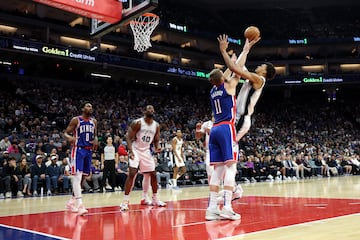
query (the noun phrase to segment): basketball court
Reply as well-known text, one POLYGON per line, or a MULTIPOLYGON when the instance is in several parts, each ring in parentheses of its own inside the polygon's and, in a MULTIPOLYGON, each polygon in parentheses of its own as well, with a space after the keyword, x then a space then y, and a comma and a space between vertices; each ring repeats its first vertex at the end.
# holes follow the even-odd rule
POLYGON ((360 232, 358 225, 360 218, 360 185, 358 176, 311 179, 298 181, 274 182, 266 182, 251 184, 243 184, 244 197, 233 202, 234 210, 242 214, 241 220, 235 221, 224 220, 212 221, 205 221, 205 212, 208 202, 208 185, 202 185, 182 187, 180 192, 162 188, 159 193, 160 199, 169 204, 164 208, 140 206, 141 191, 135 191, 131 193, 130 208, 129 212, 121 212, 119 206, 123 198, 123 192, 84 194, 84 204, 90 209, 87 216, 79 216, 64 210, 65 204, 70 196, 35 197, 0 200, 0 239, 169 239, 300 239, 341 239, 353 240, 358 239, 360 232))

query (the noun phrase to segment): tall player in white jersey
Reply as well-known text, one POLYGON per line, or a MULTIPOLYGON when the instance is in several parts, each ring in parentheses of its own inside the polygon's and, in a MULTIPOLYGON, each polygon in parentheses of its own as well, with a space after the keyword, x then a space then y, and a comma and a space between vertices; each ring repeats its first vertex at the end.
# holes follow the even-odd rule
POLYGON ((174 157, 174 161, 175 165, 173 169, 174 169, 172 181, 173 189, 177 189, 177 181, 180 177, 186 173, 186 168, 184 159, 183 148, 184 141, 182 138, 182 134, 181 130, 177 130, 176 135, 173 139, 172 142, 172 149, 174 157))
POLYGON ((226 64, 231 71, 238 76, 246 79, 241 88, 236 101, 236 124, 237 134, 236 139, 237 143, 249 130, 251 125, 251 117, 254 112, 255 106, 260 96, 265 85, 266 80, 272 80, 276 74, 273 64, 267 62, 260 65, 255 69, 255 72, 249 72, 245 66, 245 63, 251 46, 260 40, 260 38, 250 43, 247 38, 242 52, 237 62, 233 63, 228 55, 223 56, 226 64))
POLYGON ((154 115, 154 107, 151 105, 147 105, 143 117, 135 120, 131 123, 128 129, 126 139, 129 152, 129 173, 125 185, 125 190, 124 199, 120 207, 121 211, 127 211, 129 208, 129 195, 133 187, 135 179, 139 169, 143 174, 145 179, 143 188, 146 193, 149 188, 150 180, 153 194, 151 205, 160 206, 161 207, 166 206, 166 204, 158 199, 157 195, 158 185, 156 177, 155 164, 150 148, 151 144, 153 144, 156 152, 160 152, 161 150, 159 142, 160 138, 160 125, 153 119, 154 115))

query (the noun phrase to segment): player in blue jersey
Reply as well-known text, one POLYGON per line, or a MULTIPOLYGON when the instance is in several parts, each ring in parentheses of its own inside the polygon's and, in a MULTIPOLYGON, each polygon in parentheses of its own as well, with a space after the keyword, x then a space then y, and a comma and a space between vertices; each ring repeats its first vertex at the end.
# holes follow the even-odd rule
MULTIPOLYGON (((210 179, 210 196, 209 205, 206 211, 206 220, 228 219, 232 220, 236 220, 240 219, 240 215, 234 212, 231 203, 233 190, 235 182, 236 166, 238 151, 238 146, 236 142, 235 117, 236 117, 236 87, 239 81, 238 76, 231 76, 231 72, 227 69, 224 74, 220 69, 214 69, 210 74, 209 78, 210 82, 213 86, 210 92, 210 98, 212 110, 214 118, 214 122, 210 132, 209 142, 210 160, 210 164, 214 166, 214 171, 210 179), (224 206, 220 212, 217 200, 220 182, 224 182, 224 206)), ((219 37, 220 49, 227 48, 227 44, 219 37)))
POLYGON ((72 180, 73 194, 72 198, 68 201, 65 208, 73 212, 76 212, 80 215, 85 215, 88 211, 84 206, 82 202, 81 185, 82 175, 88 175, 90 172, 93 148, 98 145, 97 132, 97 120, 92 117, 92 104, 88 102, 84 102, 81 106, 82 111, 82 115, 80 116, 73 117, 70 122, 64 133, 65 138, 69 141, 72 146, 71 157, 71 171, 73 176, 72 180))

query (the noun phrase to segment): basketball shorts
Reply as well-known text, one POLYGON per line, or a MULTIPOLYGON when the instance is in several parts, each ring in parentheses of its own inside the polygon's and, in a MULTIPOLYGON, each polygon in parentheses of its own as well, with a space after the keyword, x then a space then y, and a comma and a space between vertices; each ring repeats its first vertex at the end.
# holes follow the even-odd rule
POLYGON ((210 135, 209 141, 210 161, 210 165, 215 165, 220 163, 235 162, 238 160, 238 145, 236 142, 236 133, 234 124, 224 123, 220 123, 214 125, 211 130, 210 135))
POLYGON ((155 163, 152 155, 150 149, 142 150, 141 150, 134 147, 133 148, 134 159, 129 158, 129 167, 140 169, 138 170, 143 173, 156 171, 155 170, 155 163))
POLYGON ((71 156, 71 172, 73 175, 77 173, 77 172, 81 172, 85 175, 88 175, 90 172, 91 163, 92 159, 92 151, 91 149, 87 149, 80 147, 75 147, 72 149, 71 156))
POLYGON ((237 134, 237 139, 240 140, 249 130, 251 126, 251 117, 248 115, 244 115, 246 116, 242 116, 236 126, 237 134))
MULTIPOLYGON (((180 159, 179 158, 175 156, 175 153, 174 156, 175 166, 181 168, 179 167, 184 167, 185 165, 185 163, 183 157, 180 159)), ((177 154, 181 155, 181 151, 180 153, 177 154)))

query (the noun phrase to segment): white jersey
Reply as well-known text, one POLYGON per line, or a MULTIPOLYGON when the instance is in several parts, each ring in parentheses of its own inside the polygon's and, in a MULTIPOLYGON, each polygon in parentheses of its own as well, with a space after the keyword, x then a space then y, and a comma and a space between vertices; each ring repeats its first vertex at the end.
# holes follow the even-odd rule
POLYGON ((145 122, 144 118, 141 118, 136 121, 140 121, 141 124, 140 129, 136 134, 136 138, 134 142, 133 143, 133 147, 139 150, 146 150, 150 149, 150 145, 153 141, 156 131, 158 124, 157 122, 153 120, 153 121, 150 125, 145 122))
POLYGON ((176 141, 175 149, 172 150, 176 151, 180 156, 181 154, 181 152, 183 144, 183 139, 178 139, 177 137, 173 138, 177 140, 176 141))
POLYGON ((266 81, 264 77, 260 77, 262 78, 263 82, 262 86, 258 89, 254 89, 251 84, 250 80, 246 80, 243 84, 237 98, 236 105, 237 114, 236 115, 236 120, 237 120, 242 116, 250 116, 253 114, 255 106, 261 94, 266 81))
POLYGON ((205 122, 201 125, 200 133, 201 132, 205 134, 205 149, 208 150, 209 148, 209 143, 210 129, 212 128, 213 124, 214 123, 210 120, 205 122))
POLYGON ((183 139, 178 139, 177 137, 173 138, 176 140, 175 149, 173 149, 174 153, 174 158, 175 166, 180 167, 186 166, 185 165, 184 158, 182 154, 182 147, 184 142, 183 139))

